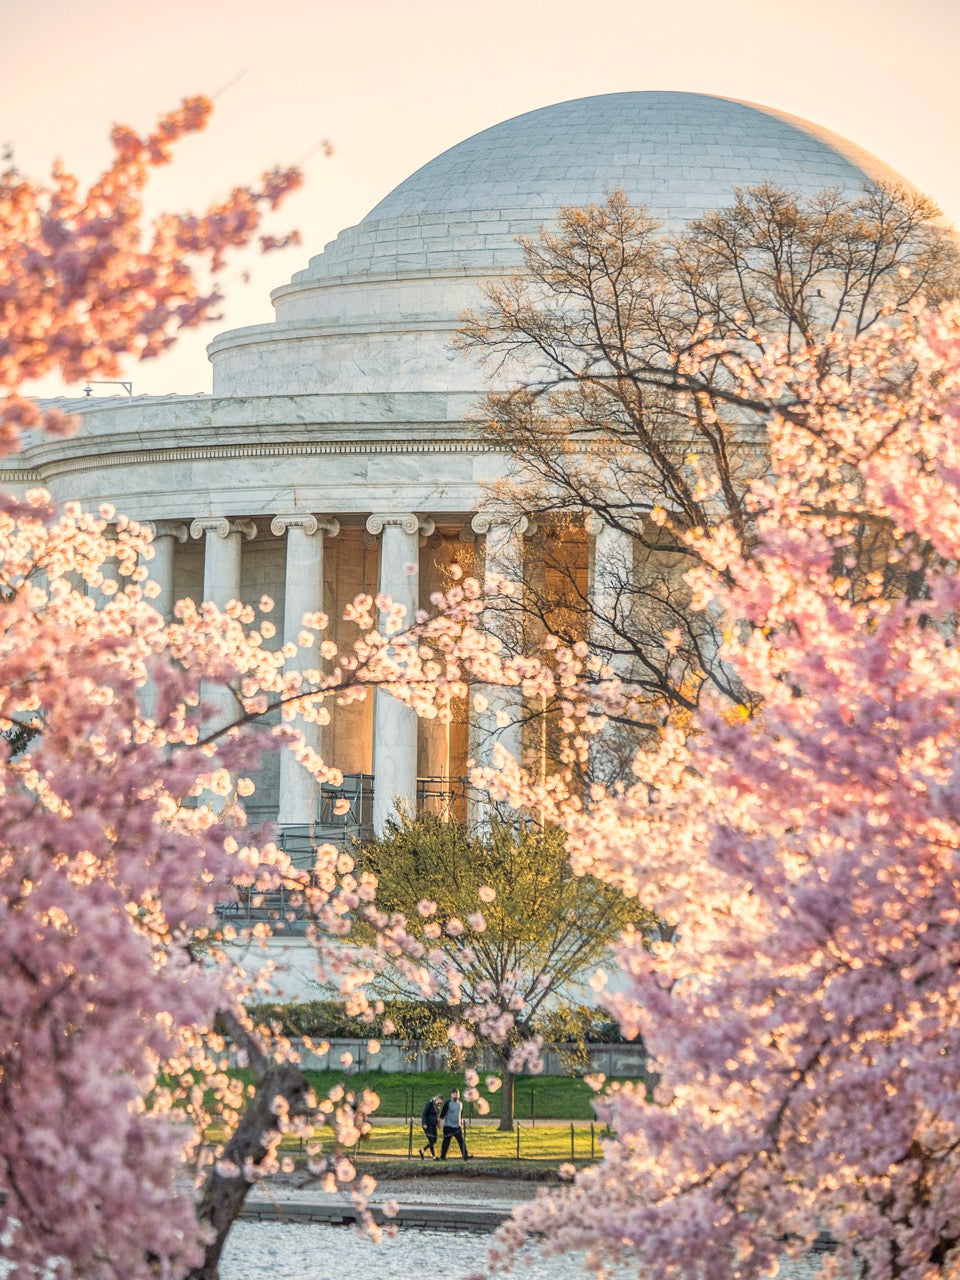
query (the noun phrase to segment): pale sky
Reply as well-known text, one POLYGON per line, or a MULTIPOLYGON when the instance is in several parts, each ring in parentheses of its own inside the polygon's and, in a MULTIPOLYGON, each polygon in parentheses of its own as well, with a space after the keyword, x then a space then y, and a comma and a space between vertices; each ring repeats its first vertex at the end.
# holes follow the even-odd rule
POLYGON ((472 5, 434 0, 167 0, 0 0, 1 143, 11 143, 18 166, 38 178, 56 155, 87 179, 109 158, 108 130, 118 120, 145 131, 158 115, 192 93, 219 94, 209 131, 183 145, 179 158, 157 184, 156 207, 199 208, 275 163, 296 163, 328 137, 336 154, 307 160, 307 188, 290 200, 275 227, 299 227, 304 244, 259 260, 247 256, 227 273, 224 320, 185 337, 173 353, 127 370, 138 395, 210 390, 205 344, 220 330, 271 320, 270 292, 415 169, 467 136, 519 113, 573 97, 626 90, 666 89, 713 93, 775 107, 829 127, 877 155, 935 198, 952 220, 960 226, 960 171, 957 164, 960 0, 725 0, 490 0, 472 5))

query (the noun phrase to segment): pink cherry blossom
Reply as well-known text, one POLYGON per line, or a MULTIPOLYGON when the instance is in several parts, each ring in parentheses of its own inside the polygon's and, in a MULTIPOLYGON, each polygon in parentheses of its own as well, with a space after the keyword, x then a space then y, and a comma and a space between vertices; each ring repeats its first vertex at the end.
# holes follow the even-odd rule
POLYGON ((768 422, 771 472, 753 491, 757 535, 748 542, 726 527, 709 536, 690 582, 698 602, 726 619, 723 658, 758 700, 755 712, 705 703, 688 729, 667 728, 635 756, 632 781, 609 793, 595 786, 585 804, 567 776, 546 787, 515 770, 487 773, 488 784, 565 826, 574 864, 655 903, 675 928, 669 940, 625 937, 619 947, 620 982, 605 997, 626 1035, 642 1035, 660 1077, 652 1104, 641 1085, 608 1086, 595 1105, 616 1133, 599 1168, 577 1172, 569 1189, 521 1210, 500 1240, 507 1254, 532 1230, 555 1252, 585 1247, 597 1261, 629 1258, 639 1272, 695 1277, 759 1277, 827 1232, 836 1244, 835 1274, 922 1280, 951 1273, 957 1265, 956 1193, 960 1136, 958 999, 960 802, 960 677, 956 629, 960 608, 960 306, 953 304, 859 339, 833 338, 844 373, 825 376, 808 353, 738 373, 750 395, 786 406, 768 422), (866 560, 856 540, 865 528, 884 533, 866 560))

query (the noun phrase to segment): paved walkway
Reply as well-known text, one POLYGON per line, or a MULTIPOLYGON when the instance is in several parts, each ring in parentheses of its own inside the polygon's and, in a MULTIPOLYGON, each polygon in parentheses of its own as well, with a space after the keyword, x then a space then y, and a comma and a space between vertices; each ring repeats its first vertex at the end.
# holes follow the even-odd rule
MULTIPOLYGON (((399 1204, 399 1212, 391 1221, 400 1226, 455 1230, 494 1230, 512 1211, 515 1205, 534 1198, 538 1189, 536 1184, 502 1179, 459 1178, 452 1168, 448 1174, 419 1179, 393 1179, 381 1181, 369 1203, 378 1221, 386 1221, 382 1213, 382 1204, 391 1199, 399 1204)), ((345 1197, 326 1194, 317 1188, 303 1188, 283 1183, 269 1183, 254 1188, 248 1197, 242 1217, 247 1220, 305 1223, 351 1224, 356 1220, 356 1211, 345 1197)))

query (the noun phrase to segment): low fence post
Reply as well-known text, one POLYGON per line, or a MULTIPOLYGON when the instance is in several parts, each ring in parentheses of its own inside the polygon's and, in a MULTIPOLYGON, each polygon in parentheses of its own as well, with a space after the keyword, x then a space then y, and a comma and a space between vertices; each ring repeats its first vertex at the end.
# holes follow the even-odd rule
POLYGON ((516 1133, 516 1158, 519 1162, 521 1158, 520 1148, 521 1140, 521 1133, 519 1121, 517 1121, 515 1125, 516 1133))
POLYGON ((408 1149, 408 1159, 412 1159, 413 1141, 413 1121, 411 1117, 409 1124, 408 1149))
POLYGON ((595 1126, 592 1121, 590 1126, 591 1138, 591 1160, 595 1160, 595 1126))
POLYGON ((575 1157, 575 1150, 574 1146, 575 1136, 574 1125, 572 1121, 570 1124, 570 1157, 572 1162, 575 1157))

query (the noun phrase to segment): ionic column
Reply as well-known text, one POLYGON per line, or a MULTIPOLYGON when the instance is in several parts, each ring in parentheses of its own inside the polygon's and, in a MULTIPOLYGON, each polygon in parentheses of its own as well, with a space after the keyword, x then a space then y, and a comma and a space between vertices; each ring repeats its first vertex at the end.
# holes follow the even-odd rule
POLYGON ((154 553, 153 558, 149 565, 149 577, 161 590, 154 600, 154 606, 166 621, 172 616, 174 604, 174 552, 176 543, 185 544, 189 535, 186 523, 174 521, 147 522, 146 527, 151 530, 153 537, 152 545, 154 553))
POLYGON ((205 538, 203 597, 222 609, 231 601, 241 599, 241 548, 243 539, 252 540, 256 535, 256 523, 249 519, 233 519, 212 517, 192 520, 189 533, 193 539, 205 538))
MULTIPOLYGON (((373 822, 375 833, 381 835, 399 803, 412 815, 416 802, 417 758, 417 718, 415 712, 379 688, 375 693, 373 739, 374 796, 373 801, 373 822)), ((412 622, 418 607, 419 569, 419 537, 433 532, 433 522, 421 519, 413 513, 371 514, 366 523, 367 532, 381 536, 379 591, 404 607, 406 622, 412 622)))
MULTIPOLYGON (((271 521, 271 531, 276 536, 286 536, 285 586, 283 632, 284 643, 297 643, 305 614, 323 610, 323 565, 324 535, 335 537, 339 531, 339 522, 332 518, 318 518, 311 514, 282 514, 271 521)), ((288 749, 280 754, 278 826, 311 825, 317 816, 319 788, 315 778, 299 764, 288 749)), ((309 747, 319 752, 321 738, 320 725, 297 716, 291 723, 301 733, 309 747)), ((286 670, 303 671, 304 657, 298 648, 297 655, 286 663, 286 670)), ((309 666, 319 666, 319 656, 313 654, 309 661, 309 666)))
MULTIPOLYGON (((241 548, 243 539, 252 540, 256 534, 256 523, 252 520, 236 520, 215 517, 195 519, 190 524, 190 534, 193 539, 205 538, 203 591, 204 599, 223 609, 231 602, 241 600, 241 548)), ((237 709, 235 700, 230 690, 221 685, 206 691, 207 699, 219 709, 215 723, 227 723, 234 718, 237 709)))
MULTIPOLYGON (((474 713, 475 758, 481 766, 493 766, 495 746, 500 746, 518 761, 522 763, 522 696, 519 688, 510 686, 490 686, 486 693, 488 705, 484 712, 474 713)), ((509 519, 488 513, 482 513, 472 517, 471 526, 474 534, 484 536, 484 578, 495 575, 518 583, 522 583, 523 536, 530 526, 526 517, 509 519)), ((513 632, 519 619, 511 618, 505 599, 503 604, 491 603, 483 613, 484 629, 501 640, 503 653, 508 656, 515 649, 513 632)))
MULTIPOLYGON (((99 567, 103 583, 113 580, 117 585, 117 590, 120 590, 119 562, 115 556, 110 555, 104 558, 99 567)), ((87 593, 94 601, 98 610, 104 609, 113 597, 105 591, 102 586, 87 586, 87 593)), ((110 524, 104 532, 111 541, 115 541, 116 533, 115 525, 110 524)))

